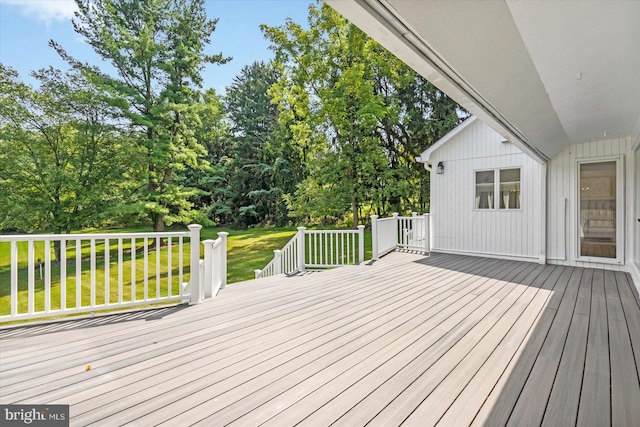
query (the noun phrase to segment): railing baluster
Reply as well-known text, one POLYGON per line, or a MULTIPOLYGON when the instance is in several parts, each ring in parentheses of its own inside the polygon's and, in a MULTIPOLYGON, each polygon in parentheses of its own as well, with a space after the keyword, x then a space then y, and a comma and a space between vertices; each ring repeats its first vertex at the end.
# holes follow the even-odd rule
POLYGON ((110 246, 109 239, 105 239, 104 244, 105 248, 104 249, 104 297, 103 302, 105 306, 110 304, 110 246))
POLYGON ((327 239, 328 235, 325 233, 320 234, 320 236, 324 243, 324 258, 322 264, 328 264, 328 256, 327 258, 328 252, 328 244, 327 239))
POLYGON ((158 236, 158 238, 156 238, 156 248, 155 246, 156 254, 156 291, 155 298, 158 299, 160 298, 160 271, 161 257, 160 259, 161 251, 161 240, 158 236))
POLYGON ((11 312, 12 316, 16 316, 18 313, 18 246, 16 241, 11 241, 11 298, 10 296, 11 304, 11 312))
POLYGON ((179 237, 179 258, 178 262, 179 276, 179 288, 180 296, 182 297, 184 293, 182 283, 183 285, 183 236, 179 237))
POLYGON ((31 314, 34 312, 35 294, 35 270, 34 263, 35 265, 34 254, 34 242, 30 240, 28 243, 28 313, 31 314))
POLYGON ((118 303, 123 303, 123 239, 119 237, 118 242, 118 303))
POLYGON ((168 286, 167 293, 168 297, 172 297, 173 293, 172 292, 172 239, 173 238, 169 237, 167 243, 167 288, 168 286))
POLYGON ((81 289, 82 259, 82 243, 80 239, 76 239, 76 260, 75 258, 76 266, 76 291, 75 300, 76 298, 75 308, 78 309, 82 307, 81 298, 81 289))
POLYGON ((131 302, 136 301, 136 254, 137 250, 136 245, 136 239, 131 237, 131 302))
POLYGON ((96 250, 95 239, 90 239, 90 300, 90 306, 94 307, 96 303, 96 250))
POLYGON ((60 302, 60 306, 61 310, 66 310, 67 306, 67 270, 66 245, 67 241, 65 239, 61 239, 60 244, 60 302))
POLYGON ((44 260, 45 264, 44 291, 44 312, 51 312, 51 254, 50 241, 45 239, 44 244, 44 260))
POLYGON ((143 276, 144 290, 144 294, 143 299, 146 300, 148 299, 148 238, 146 237, 144 238, 143 261, 143 276))

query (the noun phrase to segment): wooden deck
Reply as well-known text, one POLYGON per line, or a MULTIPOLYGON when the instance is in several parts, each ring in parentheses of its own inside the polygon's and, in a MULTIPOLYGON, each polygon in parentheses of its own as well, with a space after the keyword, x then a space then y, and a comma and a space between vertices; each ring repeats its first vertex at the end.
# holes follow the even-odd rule
POLYGON ((409 253, 393 253, 370 265, 355 266, 299 277, 263 279, 229 286, 216 298, 198 306, 174 308, 40 326, 0 330, 0 403, 71 404, 71 425, 185 425, 354 426, 506 425, 521 426, 640 426, 640 307, 630 277, 625 273, 446 255, 423 256, 409 253))

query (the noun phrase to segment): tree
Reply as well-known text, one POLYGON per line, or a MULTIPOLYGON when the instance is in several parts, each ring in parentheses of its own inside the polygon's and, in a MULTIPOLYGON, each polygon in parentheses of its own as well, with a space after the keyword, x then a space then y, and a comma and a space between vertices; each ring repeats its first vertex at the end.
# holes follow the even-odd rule
POLYGON ((229 215, 232 211, 230 204, 229 173, 231 160, 233 156, 233 150, 230 127, 224 111, 224 107, 221 97, 212 89, 208 89, 203 94, 199 104, 198 114, 199 118, 199 126, 195 128, 194 136, 200 145, 204 147, 207 152, 206 160, 209 166, 196 169, 188 168, 183 172, 185 186, 199 188, 202 192, 194 201, 196 207, 205 215, 214 222, 223 223, 227 221, 229 215))
POLYGON ((284 76, 291 76, 292 84, 278 86, 288 92, 278 95, 297 109, 302 110, 309 123, 308 129, 321 133, 329 144, 314 157, 320 162, 310 169, 311 175, 306 179, 316 181, 300 187, 296 198, 303 201, 311 196, 304 193, 307 188, 324 188, 333 195, 330 199, 344 206, 328 206, 329 210, 340 211, 347 203, 351 208, 354 226, 358 226, 361 204, 369 199, 369 190, 382 172, 386 163, 383 151, 373 131, 380 118, 388 114, 384 100, 375 92, 372 70, 378 66, 377 44, 356 27, 350 24, 328 6, 323 5, 319 9, 311 5, 309 11, 309 31, 290 20, 282 27, 262 27, 276 52, 276 59, 285 71, 284 76), (306 92, 306 96, 300 96, 301 92, 306 92))
POLYGON ((15 71, 0 64, 0 194, 4 195, 0 208, 0 229, 37 230, 47 229, 57 233, 66 233, 86 226, 102 224, 115 206, 119 206, 131 191, 131 178, 134 174, 139 156, 129 143, 128 136, 120 133, 113 118, 114 109, 104 102, 83 77, 77 73, 63 74, 55 69, 45 69, 33 74, 40 84, 38 91, 21 82, 15 71))
POLYGON ((286 184, 286 176, 290 176, 289 160, 284 149, 286 141, 280 138, 279 127, 279 111, 268 92, 272 85, 279 80, 279 75, 273 65, 260 62, 256 62, 249 66, 245 66, 227 89, 225 100, 226 110, 231 126, 233 145, 233 158, 229 165, 230 206, 236 225, 249 225, 257 223, 278 223, 282 218, 281 210, 283 190, 279 184, 286 184))
POLYGON ((195 138, 193 130, 199 126, 197 110, 198 90, 202 83, 201 73, 206 62, 221 64, 231 60, 219 54, 211 55, 204 53, 218 20, 207 20, 203 0, 76 0, 79 9, 73 22, 74 28, 101 57, 113 67, 117 76, 75 60, 58 43, 50 42, 57 52, 75 68, 87 74, 94 85, 108 96, 112 105, 117 106, 136 132, 136 142, 146 153, 146 185, 137 206, 147 212, 156 231, 163 231, 165 224, 190 221, 194 214, 194 204, 191 200, 200 193, 197 189, 185 187, 176 178, 188 167, 194 169, 206 167, 204 147, 195 138))
POLYGON ((346 215, 346 205, 350 206, 354 224, 358 224, 363 206, 381 215, 395 211, 404 212, 428 206, 428 175, 415 160, 416 156, 460 122, 465 113, 460 107, 390 53, 327 6, 309 6, 309 30, 290 20, 280 27, 262 27, 276 54, 276 62, 281 70, 282 79, 273 87, 272 92, 298 140, 304 141, 304 157, 308 164, 308 174, 290 201, 292 215, 304 217, 340 217, 346 215))

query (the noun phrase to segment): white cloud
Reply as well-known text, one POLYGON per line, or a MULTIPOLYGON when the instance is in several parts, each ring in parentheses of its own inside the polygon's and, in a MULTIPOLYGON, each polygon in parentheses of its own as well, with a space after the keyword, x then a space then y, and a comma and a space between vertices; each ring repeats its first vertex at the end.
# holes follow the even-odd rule
POLYGON ((73 13, 77 10, 77 6, 73 0, 1 0, 4 4, 14 5, 22 9, 22 13, 26 16, 42 21, 49 24, 53 21, 60 21, 67 20, 73 17, 73 13))

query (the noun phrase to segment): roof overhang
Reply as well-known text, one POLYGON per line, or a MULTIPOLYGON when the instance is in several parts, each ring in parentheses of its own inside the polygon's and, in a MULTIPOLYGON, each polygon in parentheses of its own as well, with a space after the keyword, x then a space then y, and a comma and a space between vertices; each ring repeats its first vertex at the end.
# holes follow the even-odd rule
POLYGON ((637 44, 640 39, 640 2, 620 1, 597 2, 585 1, 560 2, 499 0, 487 2, 396 0, 324 0, 331 6, 505 138, 542 163, 572 144, 621 137, 637 138, 640 133, 640 49, 637 44))

